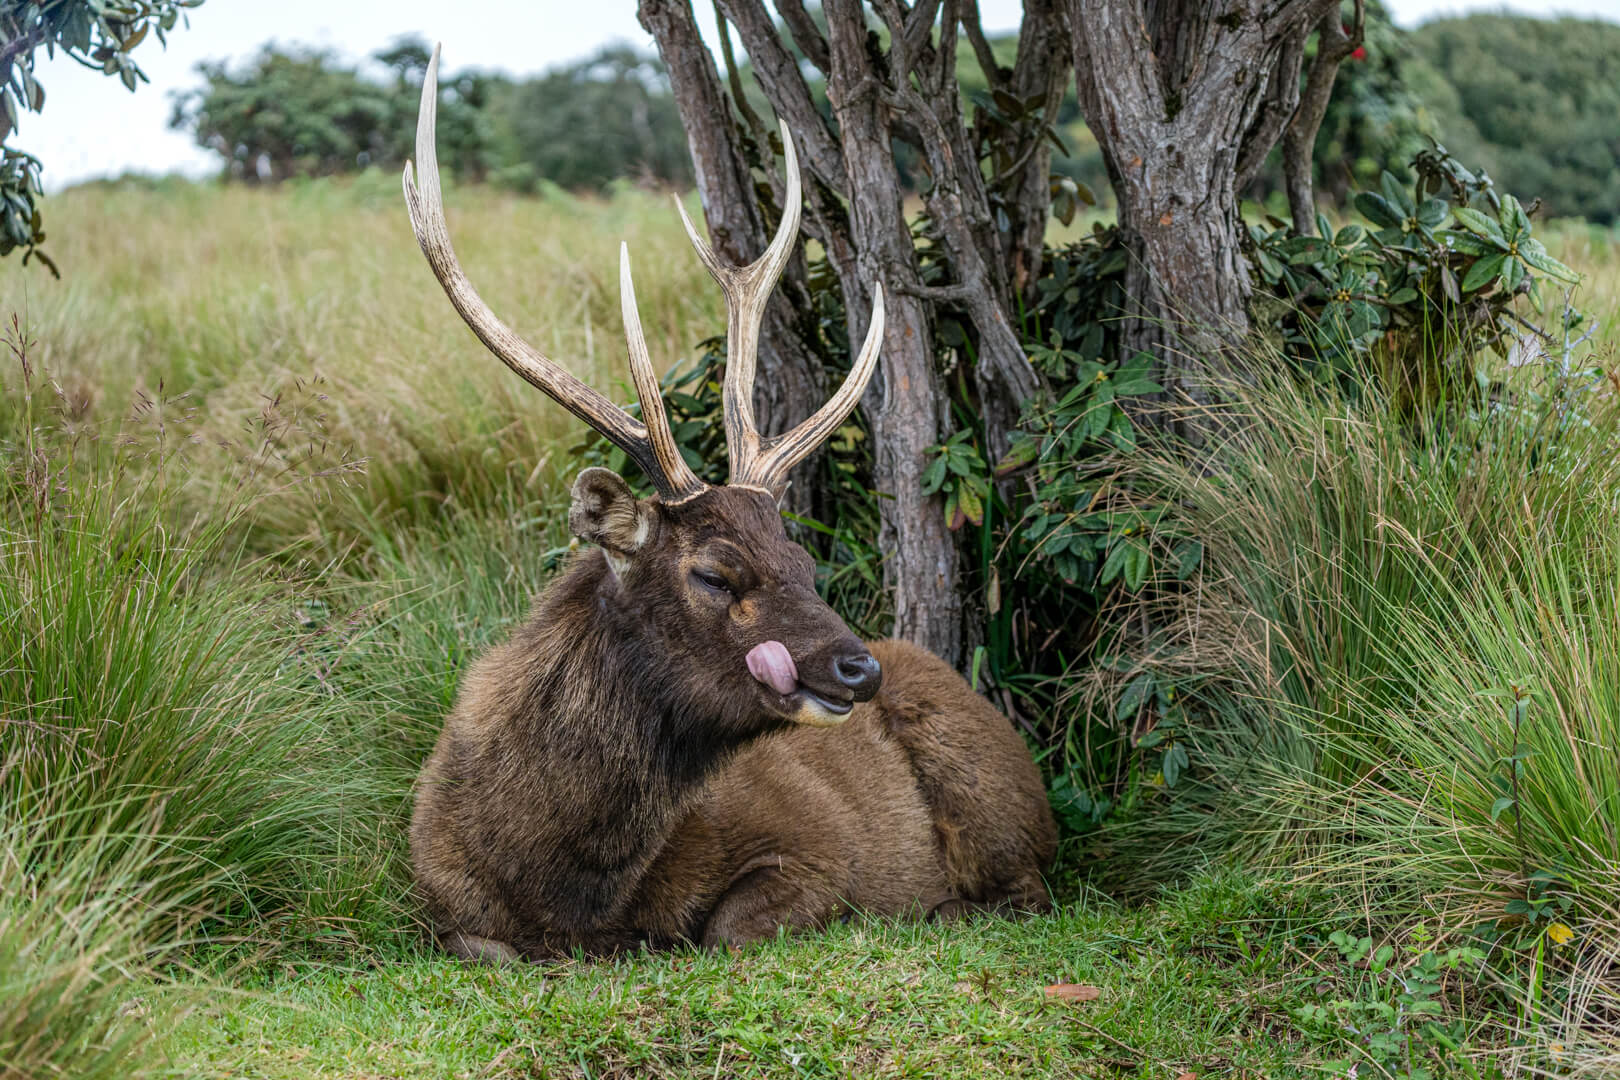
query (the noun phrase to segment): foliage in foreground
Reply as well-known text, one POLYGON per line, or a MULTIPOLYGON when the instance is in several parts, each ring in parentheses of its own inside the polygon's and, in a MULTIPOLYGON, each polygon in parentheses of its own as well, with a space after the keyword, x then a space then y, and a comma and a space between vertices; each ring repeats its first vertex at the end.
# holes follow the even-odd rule
MULTIPOLYGON (((186 9, 199 6, 203 0, 0 0, 0 140, 2 144, 20 129, 23 112, 42 112, 47 95, 35 75, 35 55, 42 45, 52 57, 57 49, 80 65, 117 77, 131 93, 147 78, 130 53, 150 34, 166 45, 165 36, 185 15, 186 9)), ((0 146, 0 257, 20 247, 25 250, 23 261, 35 256, 55 274, 56 266, 36 247, 45 240, 42 215, 36 202, 43 192, 40 179, 41 161, 28 153, 7 145, 0 146)))

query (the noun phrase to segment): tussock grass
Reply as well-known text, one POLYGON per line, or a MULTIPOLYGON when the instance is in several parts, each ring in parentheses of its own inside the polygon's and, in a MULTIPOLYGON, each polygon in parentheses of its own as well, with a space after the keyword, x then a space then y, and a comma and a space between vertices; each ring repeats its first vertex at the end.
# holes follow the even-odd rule
MULTIPOLYGON (((69 844, 76 837, 106 836, 102 848, 116 853, 116 837, 162 835, 169 854, 192 865, 194 878, 211 880, 214 908, 248 914, 304 905, 343 878, 364 891, 367 856, 346 844, 346 831, 368 814, 372 793, 344 767, 349 748, 332 737, 333 706, 293 621, 295 590, 232 545, 232 509, 187 527, 172 521, 171 462, 140 478, 62 457, 34 441, 24 449, 25 468, 0 478, 0 604, 9 615, 0 629, 0 791, 10 818, 26 822, 38 842, 69 844)), ((193 888, 177 870, 170 884, 193 888)))
POLYGON ((1168 475, 1190 497, 1194 519, 1225 575, 1194 596, 1194 604, 1223 608, 1232 629, 1229 670, 1253 703, 1280 708, 1308 741, 1295 749, 1310 765, 1304 792, 1287 783, 1279 822, 1312 811, 1323 833, 1347 838, 1338 854, 1468 889, 1506 882, 1536 868, 1592 866, 1593 901, 1615 903, 1608 868, 1620 865, 1620 774, 1613 766, 1620 738, 1620 545, 1613 523, 1620 506, 1620 431, 1613 394, 1605 384, 1525 386, 1514 399, 1474 413, 1415 423, 1402 420, 1374 396, 1356 405, 1279 379, 1232 395, 1236 431, 1190 469, 1168 475), (1514 747, 1530 749, 1519 777, 1518 815, 1491 812, 1497 798, 1511 796, 1514 747))
POLYGON ((1201 410, 1209 435, 1198 453, 1152 452, 1135 463, 1137 483, 1168 495, 1177 534, 1201 537, 1212 569, 1192 589, 1170 592, 1154 615, 1169 628, 1142 659, 1200 697, 1204 722, 1192 735, 1196 781, 1116 829, 1116 842, 1171 871, 1217 847, 1302 879, 1333 885, 1344 905, 1390 923, 1425 911, 1451 932, 1486 933, 1510 980, 1519 980, 1524 1023, 1585 977, 1594 996, 1614 995, 1620 973, 1546 934, 1553 922, 1569 925, 1577 942, 1613 937, 1608 923, 1620 900, 1620 537, 1620 410, 1608 379, 1522 372, 1503 400, 1412 419, 1370 391, 1353 400, 1275 372, 1250 382, 1221 385, 1218 405, 1201 410))
POLYGON ((156 969, 185 937, 197 918, 190 905, 205 884, 193 867, 166 850, 164 839, 149 828, 157 817, 151 805, 115 808, 101 820, 134 819, 138 830, 120 835, 103 830, 51 840, 39 825, 62 813, 77 819, 84 808, 35 799, 26 818, 9 795, 0 795, 0 1076, 21 1078, 67 1076, 89 1080, 152 1075, 160 1062, 153 1043, 161 1025, 176 1022, 184 1013, 187 997, 159 976, 156 969))

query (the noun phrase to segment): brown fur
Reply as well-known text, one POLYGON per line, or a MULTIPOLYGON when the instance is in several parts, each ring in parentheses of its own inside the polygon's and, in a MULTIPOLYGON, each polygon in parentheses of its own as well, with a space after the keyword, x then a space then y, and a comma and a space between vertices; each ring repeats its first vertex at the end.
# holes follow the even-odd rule
POLYGON ((580 554, 537 600, 530 619, 473 667, 420 781, 411 838, 418 885, 441 943, 460 956, 491 961, 685 941, 742 943, 789 928, 815 928, 854 910, 900 916, 949 915, 976 908, 1043 910, 1049 903, 1041 873, 1055 852, 1055 829, 1038 773, 1012 726, 937 657, 897 640, 869 646, 883 669, 882 687, 835 728, 808 727, 804 692, 784 696, 749 675, 744 656, 761 640, 781 640, 796 659, 801 689, 832 703, 850 700, 832 672, 839 659, 866 652, 814 591, 812 560, 786 537, 770 496, 748 488, 714 488, 680 504, 634 499, 618 476, 593 468, 576 483, 571 526, 601 548, 580 554))

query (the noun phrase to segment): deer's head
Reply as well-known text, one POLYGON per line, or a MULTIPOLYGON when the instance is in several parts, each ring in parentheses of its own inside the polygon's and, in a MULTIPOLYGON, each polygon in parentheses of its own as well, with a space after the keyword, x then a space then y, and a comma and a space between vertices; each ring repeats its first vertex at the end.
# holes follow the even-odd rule
POLYGON ((621 244, 621 300, 631 371, 645 422, 630 415, 529 345, 498 319, 473 289, 453 252, 445 220, 434 142, 438 48, 424 78, 416 142, 416 177, 407 163, 403 188, 418 242, 452 303, 473 331, 502 362, 618 445, 651 478, 656 494, 639 500, 620 476, 606 469, 586 469, 575 483, 569 524, 576 535, 600 547, 607 569, 603 589, 658 648, 648 662, 684 676, 670 679, 670 693, 721 701, 725 713, 754 710, 781 720, 820 725, 840 723, 854 702, 870 699, 882 681, 879 664, 814 590, 814 564, 807 552, 786 536, 776 507, 790 470, 836 429, 853 409, 875 369, 883 324, 882 288, 875 285, 873 310, 865 343, 845 382, 827 403, 799 426, 778 436, 762 437, 755 426, 751 397, 764 304, 788 261, 797 232, 802 194, 796 156, 786 124, 782 126, 787 184, 784 219, 764 255, 746 267, 726 266, 699 236, 677 199, 677 208, 697 253, 726 295, 730 317, 723 402, 730 466, 729 483, 714 488, 699 480, 682 458, 670 430, 635 304, 627 247, 621 244))

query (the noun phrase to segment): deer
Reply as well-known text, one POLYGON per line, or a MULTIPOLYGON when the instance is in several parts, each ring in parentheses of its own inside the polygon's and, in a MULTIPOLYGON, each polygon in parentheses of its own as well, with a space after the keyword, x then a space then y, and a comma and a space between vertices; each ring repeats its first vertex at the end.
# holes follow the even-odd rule
POLYGON ((526 621, 471 665, 417 784, 409 838, 415 884, 438 944, 461 959, 498 963, 645 948, 741 946, 786 930, 810 931, 856 915, 948 919, 974 912, 1042 912, 1051 906, 1044 873, 1055 855, 1056 830, 1041 778, 1023 737, 943 659, 899 639, 862 643, 816 591, 814 559, 787 535, 778 506, 790 471, 843 423, 859 401, 877 364, 884 323, 882 285, 875 285, 868 333, 850 373, 829 401, 795 428, 769 438, 758 431, 751 402, 762 311, 784 268, 798 233, 802 186, 790 131, 782 124, 786 211, 760 259, 741 268, 723 263, 675 201, 692 246, 728 301, 727 360, 721 397, 729 460, 728 483, 708 486, 690 470, 673 439, 637 310, 627 245, 620 244, 620 299, 639 420, 519 338, 477 295, 451 247, 435 151, 437 47, 424 77, 413 165, 404 167, 405 199, 418 244, 460 318, 501 362, 618 446, 652 483, 653 493, 639 498, 617 472, 587 467, 573 483, 567 524, 582 544, 535 599, 526 621))

